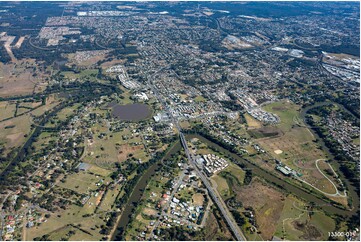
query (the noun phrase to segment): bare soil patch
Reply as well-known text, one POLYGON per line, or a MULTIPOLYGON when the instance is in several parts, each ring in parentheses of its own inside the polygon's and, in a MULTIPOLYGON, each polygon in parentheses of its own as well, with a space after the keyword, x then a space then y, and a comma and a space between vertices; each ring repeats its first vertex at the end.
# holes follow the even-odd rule
POLYGON ((271 187, 266 185, 260 180, 256 178, 252 181, 250 185, 242 188, 237 194, 237 199, 243 202, 244 207, 252 207, 255 211, 255 215, 259 231, 261 231, 261 234, 264 239, 271 240, 273 235, 276 230, 277 223, 280 217, 281 213, 283 209, 285 197, 282 193, 271 187))
POLYGON ((202 194, 198 193, 197 193, 192 196, 193 204, 196 206, 202 206, 204 201, 204 198, 202 194))
POLYGON ((23 132, 19 132, 17 133, 11 134, 6 136, 6 138, 10 140, 11 143, 17 143, 18 140, 23 137, 24 133, 23 132))
POLYGON ((279 136, 283 134, 281 130, 275 127, 271 126, 268 126, 257 129, 249 130, 248 129, 248 133, 252 136, 252 138, 260 139, 258 138, 267 138, 272 137, 279 136))
POLYGON ((292 224, 294 228, 303 232, 303 234, 301 237, 302 239, 307 240, 320 240, 322 236, 322 234, 316 227, 309 223, 307 222, 309 221, 304 222, 296 220, 292 222, 292 224))
POLYGON ((129 144, 125 144, 120 146, 118 151, 118 155, 117 157, 119 162, 122 162, 126 160, 129 154, 133 154, 137 152, 137 151, 142 149, 144 147, 140 145, 136 146, 130 146, 129 144))
POLYGON ((144 208, 143 210, 143 214, 150 216, 154 216, 158 213, 157 210, 149 208, 144 208))
POLYGON ((287 108, 280 106, 279 106, 272 107, 272 110, 279 111, 283 111, 287 110, 287 108))

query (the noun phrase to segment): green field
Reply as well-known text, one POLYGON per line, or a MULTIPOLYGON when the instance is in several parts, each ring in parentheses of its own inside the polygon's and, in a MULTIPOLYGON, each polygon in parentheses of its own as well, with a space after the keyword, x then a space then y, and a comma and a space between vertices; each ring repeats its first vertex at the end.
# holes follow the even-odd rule
POLYGON ((299 117, 300 108, 298 105, 285 101, 281 101, 264 106, 264 109, 268 111, 276 114, 281 118, 281 122, 278 124, 271 127, 281 130, 282 134, 274 137, 259 139, 257 141, 261 146, 264 149, 274 158, 281 161, 286 165, 298 172, 302 177, 302 179, 310 183, 325 192, 333 194, 335 191, 332 185, 321 173, 316 170, 315 161, 319 159, 328 159, 327 153, 315 142, 316 138, 299 117))
POLYGON ((285 132, 290 130, 294 124, 294 118, 300 117, 299 116, 300 109, 301 107, 300 106, 288 101, 278 101, 280 102, 276 102, 269 104, 268 104, 262 107, 264 110, 274 114, 278 115, 281 120, 280 124, 276 126, 285 132))
MULTIPOLYGON (((47 222, 43 223, 39 226, 34 227, 26 230, 27 235, 26 236, 27 240, 32 240, 37 237, 40 237, 44 235, 49 234, 51 238, 58 239, 64 236, 68 231, 70 227, 69 224, 78 225, 80 224, 81 228, 91 234, 91 235, 76 230, 76 234, 73 236, 82 240, 100 240, 102 236, 99 232, 101 230, 94 227, 106 223, 101 219, 98 214, 90 217, 85 217, 81 216, 88 213, 87 209, 80 207, 76 205, 70 205, 66 210, 62 210, 51 215, 47 222), (95 230, 90 229, 94 228, 95 230)), ((72 240, 73 237, 70 237, 69 240, 72 240)))
POLYGON ((228 198, 231 195, 229 187, 226 179, 218 175, 214 175, 211 179, 212 180, 216 183, 216 188, 218 192, 222 197, 224 199, 228 198))
POLYGON ((64 77, 70 80, 74 79, 85 80, 95 80, 97 79, 96 76, 98 73, 98 69, 84 69, 86 70, 82 70, 78 73, 77 73, 70 71, 64 71, 60 73, 63 75, 64 75, 64 77))
POLYGON ((91 190, 95 190, 97 188, 96 183, 97 183, 102 179, 94 175, 81 171, 78 173, 72 174, 67 176, 65 183, 58 183, 58 186, 72 190, 82 194, 84 194, 91 190))
POLYGON ((328 232, 334 231, 335 227, 335 223, 333 219, 325 214, 319 210, 314 209, 313 213, 310 218, 307 208, 303 202, 296 198, 292 196, 288 196, 285 201, 285 204, 281 216, 277 225, 277 229, 275 235, 280 238, 284 238, 286 240, 328 240, 328 232), (297 228, 294 226, 296 221, 303 224, 304 228, 301 227, 297 228))
POLYGON ((139 134, 135 134, 128 129, 123 130, 118 132, 112 132, 108 130, 108 128, 103 125, 96 125, 92 128, 93 136, 93 140, 91 141, 89 140, 85 142, 86 150, 82 160, 88 163, 94 164, 103 168, 110 169, 113 167, 115 162, 122 162, 126 160, 131 156, 135 159, 144 162, 148 161, 149 157, 145 150, 143 145, 142 140, 139 134), (106 135, 99 136, 101 133, 106 135))

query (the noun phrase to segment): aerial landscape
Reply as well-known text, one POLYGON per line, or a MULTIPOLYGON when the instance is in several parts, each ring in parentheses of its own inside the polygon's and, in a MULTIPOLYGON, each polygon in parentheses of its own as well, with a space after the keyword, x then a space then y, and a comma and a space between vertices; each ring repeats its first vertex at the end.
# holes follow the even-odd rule
POLYGON ((360 241, 360 2, 217 2, 198 1, 154 2, 150 1, 104 2, 71 1, 67 2, 10 2, 0 2, 0 240, 9 241, 137 241, 141 240, 160 241, 182 240, 195 241, 262 241, 266 240, 311 241, 360 241))

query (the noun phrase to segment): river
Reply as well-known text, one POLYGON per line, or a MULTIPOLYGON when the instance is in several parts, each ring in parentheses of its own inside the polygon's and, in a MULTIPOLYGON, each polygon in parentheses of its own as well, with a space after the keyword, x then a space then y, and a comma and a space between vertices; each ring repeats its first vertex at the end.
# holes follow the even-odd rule
POLYGON ((120 216, 120 218, 116 226, 116 230, 111 238, 112 242, 116 236, 124 230, 130 221, 133 213, 134 204, 139 202, 147 185, 154 174, 160 169, 162 165, 162 161, 168 158, 173 154, 176 153, 183 148, 178 140, 168 151, 163 158, 151 166, 145 171, 144 175, 140 178, 128 200, 120 216))
MULTIPOLYGON (((280 178, 269 173, 234 153, 231 152, 198 134, 187 134, 186 136, 187 140, 194 138, 197 138, 211 147, 226 155, 228 155, 241 164, 242 164, 247 168, 252 170, 253 174, 262 178, 276 185, 284 190, 297 196, 309 202, 312 202, 319 206, 319 208, 330 214, 335 214, 348 217, 354 215, 359 207, 359 197, 351 185, 347 182, 346 184, 349 188, 349 190, 354 202, 354 208, 351 210, 345 210, 334 206, 327 202, 326 202, 313 194, 306 191, 285 181, 280 178)), ((178 140, 172 147, 163 158, 149 168, 140 179, 133 190, 126 205, 120 216, 120 218, 116 226, 116 230, 111 239, 113 240, 122 230, 126 228, 132 217, 134 207, 134 203, 138 203, 141 199, 143 192, 152 176, 156 173, 162 165, 162 161, 183 148, 178 140)))

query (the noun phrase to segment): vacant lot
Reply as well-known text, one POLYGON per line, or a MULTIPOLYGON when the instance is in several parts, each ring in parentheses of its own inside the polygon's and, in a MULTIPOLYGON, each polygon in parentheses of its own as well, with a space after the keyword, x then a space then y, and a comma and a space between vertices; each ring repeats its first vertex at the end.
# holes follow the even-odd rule
POLYGON ((248 114, 245 114, 244 116, 245 118, 249 129, 257 129, 262 127, 262 123, 259 121, 255 119, 248 114))
POLYGON ((48 76, 46 73, 39 72, 36 68, 34 72, 34 67, 38 67, 34 60, 28 59, 26 60, 16 61, 16 63, 4 64, 0 62, 0 97, 6 97, 10 96, 19 95, 31 94, 34 90, 37 85, 47 85, 43 82, 48 76), (37 76, 33 76, 34 73, 37 76))
POLYGON ((69 240, 77 239, 78 240, 95 240, 99 241, 102 236, 99 232, 101 228, 95 228, 105 223, 101 218, 100 220, 100 215, 96 215, 88 217, 84 217, 82 216, 88 213, 87 209, 84 207, 80 207, 76 205, 71 205, 65 210, 61 210, 57 212, 51 214, 51 217, 44 223, 38 226, 35 226, 29 229, 26 229, 27 236, 25 237, 29 240, 34 240, 34 238, 42 236, 48 234, 51 238, 58 239, 66 235, 70 228, 69 224, 75 225, 75 226, 79 225, 82 230, 86 231, 86 233, 82 232, 77 229, 71 229, 76 231, 75 235, 70 236, 69 240))
POLYGON ((127 129, 117 132, 111 132, 105 124, 97 124, 91 128, 93 133, 93 138, 85 142, 86 147, 85 149, 85 153, 83 157, 83 161, 89 163, 97 165, 103 168, 108 169, 112 168, 115 162, 122 162, 129 158, 133 157, 135 159, 145 162, 149 160, 149 157, 146 152, 144 148, 140 134, 136 134, 127 129))
POLYGON ((14 113, 15 113, 16 105, 15 103, 11 103, 7 101, 4 101, 0 102, 0 121, 4 120, 5 119, 13 117, 14 113))
POLYGON ((281 119, 281 123, 276 125, 275 128, 281 130, 284 134, 280 136, 258 139, 257 142, 271 155, 299 173, 302 179, 308 182, 326 193, 335 193, 335 189, 332 185, 316 168, 315 161, 319 159, 328 159, 326 154, 315 141, 315 138, 309 129, 305 127, 303 121, 298 118, 299 114, 299 106, 286 101, 273 103, 265 106, 264 109, 270 112, 276 113, 281 119))
POLYGON ((255 214, 258 227, 258 229, 261 233, 262 238, 265 239, 270 240, 276 230, 276 224, 280 217, 280 214, 283 208, 285 196, 280 192, 271 187, 264 184, 264 182, 257 178, 252 181, 250 185, 243 187, 237 193, 237 200, 242 201, 244 207, 251 207, 255 210, 255 214))
POLYGON ((295 197, 291 195, 286 198, 284 207, 277 225, 277 230, 275 236, 285 240, 327 240, 328 236, 328 232, 334 230, 335 226, 333 219, 327 216, 321 211, 310 207, 309 204, 303 202, 295 197), (310 217, 309 211, 313 210, 313 214, 310 217))
POLYGON ((69 189, 77 192, 83 194, 90 190, 93 190, 97 188, 96 183, 97 183, 102 179, 94 175, 90 174, 86 172, 81 172, 69 175, 66 179, 65 183, 58 183, 57 185, 61 187, 69 189))

